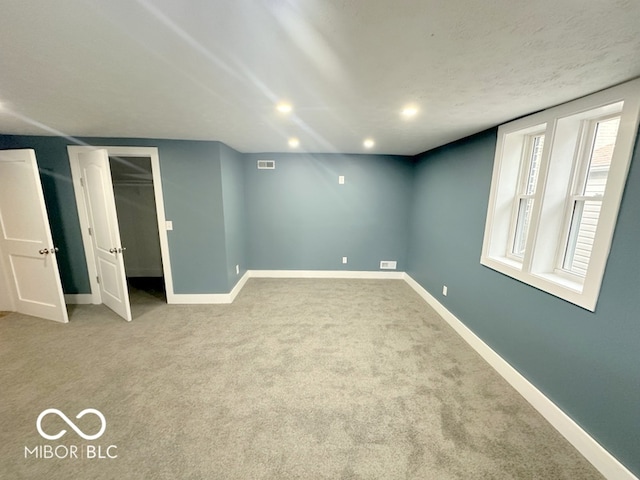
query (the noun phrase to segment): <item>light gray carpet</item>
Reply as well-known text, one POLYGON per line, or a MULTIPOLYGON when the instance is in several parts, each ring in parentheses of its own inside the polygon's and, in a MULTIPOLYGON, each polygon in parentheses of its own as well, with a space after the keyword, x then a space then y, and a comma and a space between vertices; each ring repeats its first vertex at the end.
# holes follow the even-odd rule
MULTIPOLYGON (((602 477, 402 281, 251 279, 231 306, 170 306, 140 292, 133 296, 134 322, 126 323, 102 306, 73 306, 70 313, 71 324, 62 325, 13 313, 0 320, 0 477, 10 479, 205 479, 587 479, 602 477), (84 441, 56 416, 46 416, 43 426, 50 435, 66 427, 68 433, 58 441, 43 440, 35 429, 36 418, 45 408, 58 408, 70 418, 90 406, 101 411, 108 420, 105 434, 93 442, 84 441), (24 459, 24 446, 47 444, 117 444, 118 459, 24 459)), ((100 428, 96 417, 89 415, 74 422, 87 434, 100 428)))

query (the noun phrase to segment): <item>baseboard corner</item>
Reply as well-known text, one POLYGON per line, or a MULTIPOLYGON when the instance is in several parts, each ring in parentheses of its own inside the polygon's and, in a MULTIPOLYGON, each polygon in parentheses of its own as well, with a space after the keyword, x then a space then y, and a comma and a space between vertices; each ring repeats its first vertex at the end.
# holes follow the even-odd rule
POLYGON ((234 286, 229 294, 230 298, 230 302, 228 303, 233 303, 238 295, 244 287, 246 283, 250 277, 250 271, 246 271, 234 286))

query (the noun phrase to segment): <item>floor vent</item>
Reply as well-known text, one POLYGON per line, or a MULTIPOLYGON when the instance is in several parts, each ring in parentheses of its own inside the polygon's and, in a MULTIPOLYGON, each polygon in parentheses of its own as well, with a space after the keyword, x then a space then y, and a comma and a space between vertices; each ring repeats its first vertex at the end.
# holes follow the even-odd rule
POLYGON ((397 267, 397 262, 395 261, 381 261, 380 264, 380 269, 387 270, 395 270, 397 267))
POLYGON ((275 169, 275 161, 273 160, 258 160, 257 163, 257 168, 260 169, 275 169))

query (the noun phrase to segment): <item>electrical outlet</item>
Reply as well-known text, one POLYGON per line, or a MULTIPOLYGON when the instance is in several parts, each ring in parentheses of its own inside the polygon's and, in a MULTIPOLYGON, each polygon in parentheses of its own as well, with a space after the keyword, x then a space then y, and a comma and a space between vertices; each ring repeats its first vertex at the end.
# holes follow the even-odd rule
POLYGON ((343 264, 347 264, 347 257, 345 256, 346 257, 342 257, 342 262, 343 264))
POLYGON ((339 184, 344 184, 345 182, 345 177, 343 176, 339 176, 339 184))
POLYGON ((239 265, 236 265, 236 274, 239 274, 240 272, 239 265))
POLYGON ((447 296, 448 292, 448 287, 445 285, 443 285, 443 287, 442 292, 443 296, 447 296))

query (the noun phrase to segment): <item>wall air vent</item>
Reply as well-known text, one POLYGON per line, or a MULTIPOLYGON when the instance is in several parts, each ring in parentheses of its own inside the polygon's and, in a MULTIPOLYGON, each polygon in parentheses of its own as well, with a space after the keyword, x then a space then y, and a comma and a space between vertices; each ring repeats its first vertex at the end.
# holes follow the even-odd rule
POLYGON ((395 270, 397 267, 397 262, 395 261, 381 261, 380 264, 380 269, 387 270, 395 270))
POLYGON ((257 163, 257 168, 260 169, 275 169, 275 161, 273 160, 258 160, 257 163))

